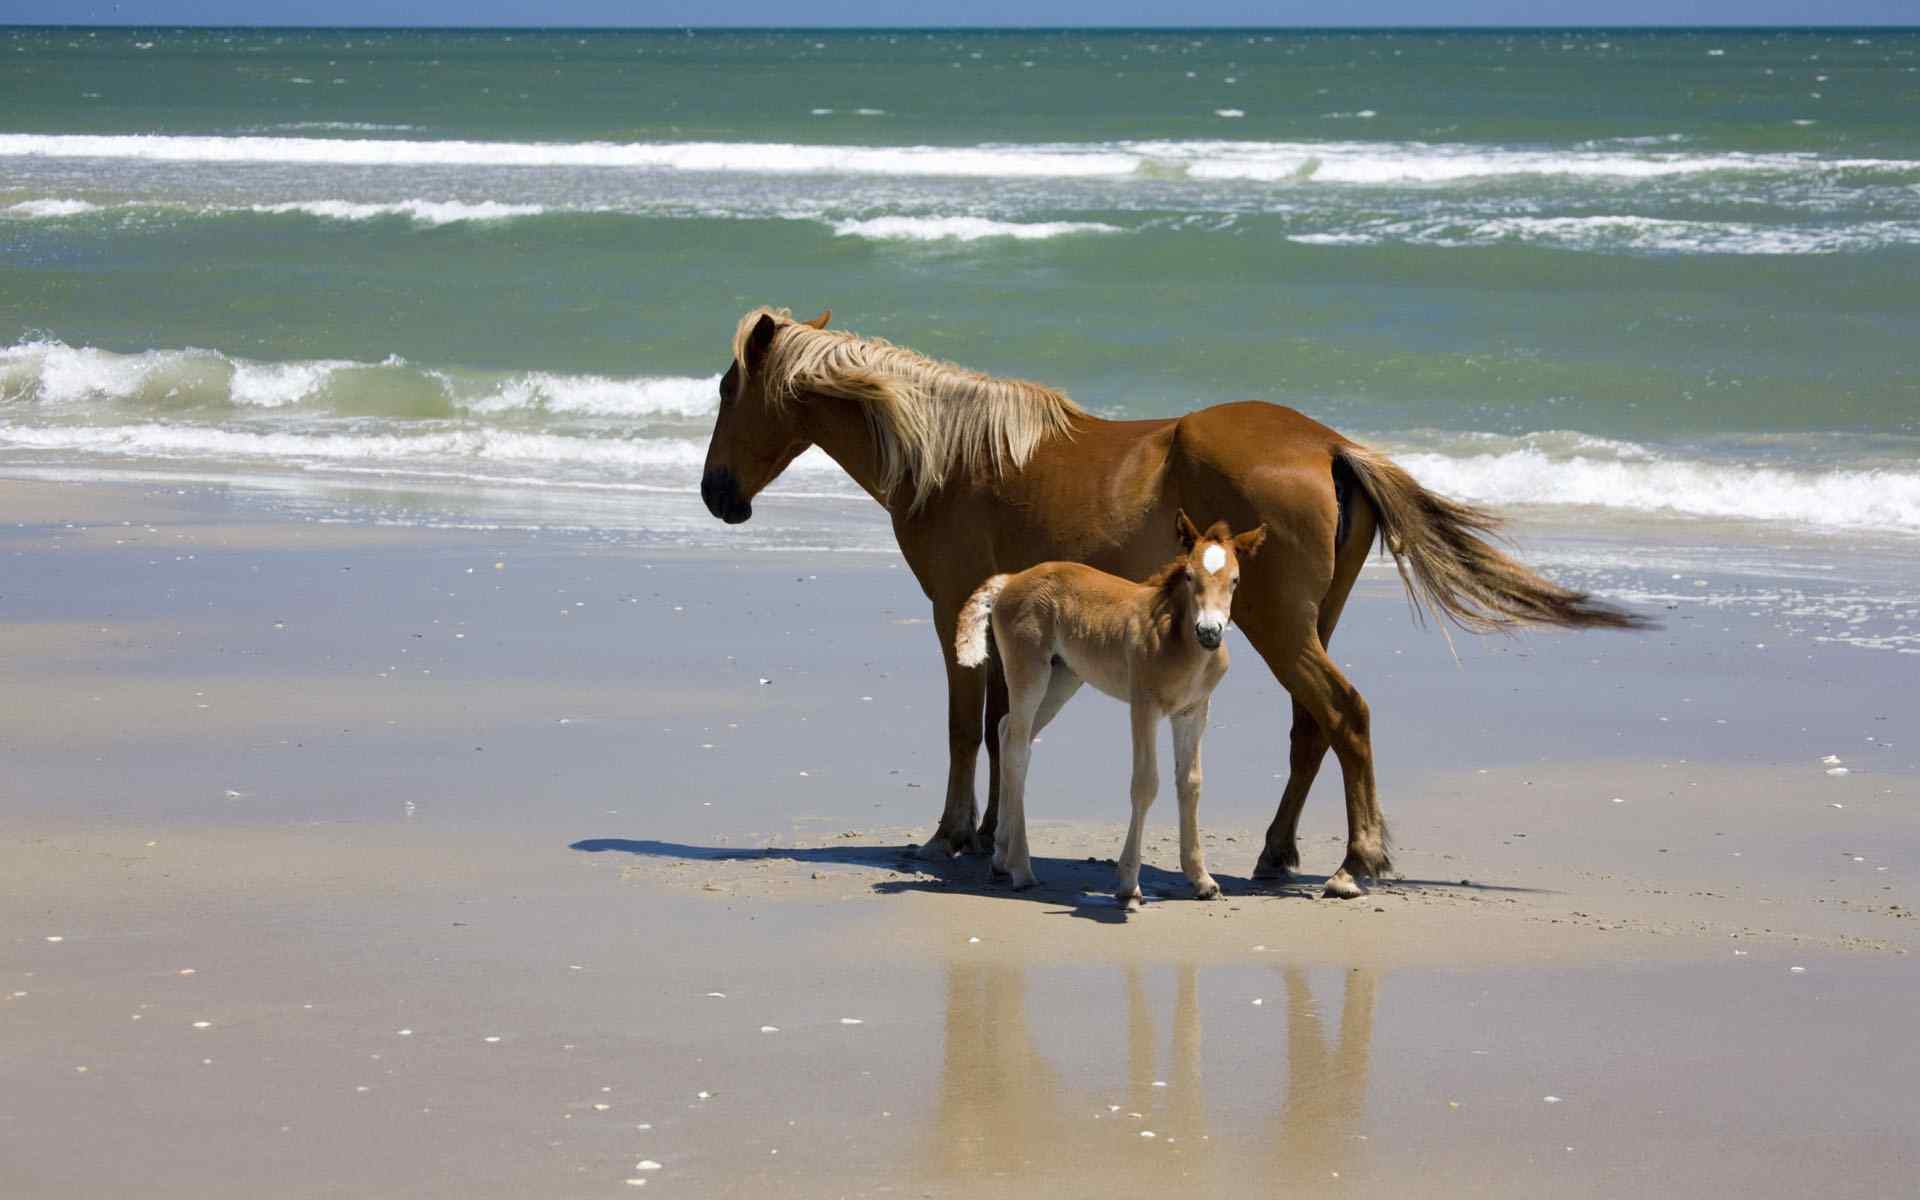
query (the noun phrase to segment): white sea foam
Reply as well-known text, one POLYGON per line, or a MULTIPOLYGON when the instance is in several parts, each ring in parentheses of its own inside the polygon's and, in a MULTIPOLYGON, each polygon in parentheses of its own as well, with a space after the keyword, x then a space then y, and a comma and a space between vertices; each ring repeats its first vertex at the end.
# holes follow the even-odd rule
POLYGON ((1512 148, 1462 143, 1386 142, 1127 141, 1095 143, 877 146, 736 142, 542 143, 399 139, 47 134, 0 134, 0 157, 94 158, 184 162, 639 168, 680 171, 904 176, 1087 178, 1176 173, 1204 179, 1362 184, 1441 184, 1474 179, 1540 175, 1632 179, 1707 173, 1811 173, 1856 172, 1920 174, 1920 161, 1828 158, 1809 153, 1694 153, 1617 148, 1512 148))
POLYGON ((129 355, 42 339, 0 349, 0 401, 30 402, 55 408, 71 408, 102 402, 172 408, 203 406, 261 409, 336 404, 351 412, 380 414, 382 398, 409 416, 423 397, 444 402, 444 411, 488 415, 521 413, 636 420, 700 418, 716 410, 718 377, 570 375, 550 372, 484 372, 425 369, 394 358, 376 364, 339 360, 251 361, 204 349, 155 349, 129 355))
POLYGON ((28 218, 54 218, 76 216, 98 211, 99 206, 83 200, 64 198, 46 198, 23 201, 13 204, 2 210, 9 216, 28 218))
POLYGON ((832 225, 837 236, 862 238, 871 240, 972 242, 984 239, 1004 237, 1019 240, 1043 240, 1072 235, 1123 232, 1118 226, 1095 222, 1045 222, 1021 223, 960 216, 940 217, 891 216, 864 220, 839 221, 832 225))
MULTIPOLYGON (((293 466, 349 466, 386 468, 397 472, 463 464, 535 472, 548 467, 590 474, 589 482, 615 482, 634 476, 694 481, 706 458, 706 441, 688 438, 581 437, 477 426, 404 433, 329 433, 256 431, 157 422, 103 426, 19 426, 0 424, 0 447, 148 459, 234 461, 293 466)), ((787 470, 800 473, 843 473, 834 461, 816 450, 803 454, 787 470)), ((542 486, 558 480, 545 475, 500 476, 490 473, 461 477, 484 481, 542 486)), ((581 483, 577 473, 567 482, 581 483)))
POLYGON ((1475 503, 1591 506, 1637 512, 1788 522, 1827 527, 1920 532, 1920 471, 1831 469, 1818 471, 1661 457, 1644 450, 1634 459, 1584 454, 1558 458, 1534 447, 1497 453, 1460 455, 1409 452, 1397 460, 1430 488, 1475 503))
POLYGON ((542 214, 550 210, 539 204, 513 204, 490 200, 472 202, 413 199, 392 202, 374 203, 329 199, 249 205, 249 211, 274 215, 296 213, 327 219, 363 221, 386 217, 403 216, 421 224, 436 226, 468 221, 495 221, 542 214))
POLYGON ((458 381, 448 378, 448 385, 465 410, 479 415, 519 410, 542 410, 551 413, 635 418, 668 417, 695 418, 711 414, 717 409, 719 377, 622 378, 537 372, 507 377, 477 395, 458 381))
POLYGON ((1372 245, 1398 243, 1444 247, 1477 247, 1512 242, 1581 250, 1607 250, 1655 253, 1777 255, 1809 255, 1859 252, 1891 246, 1920 244, 1920 223, 1876 221, 1831 227, 1678 220, 1626 215, 1507 217, 1482 220, 1449 220, 1379 221, 1350 230, 1295 234, 1288 240, 1311 245, 1372 245))

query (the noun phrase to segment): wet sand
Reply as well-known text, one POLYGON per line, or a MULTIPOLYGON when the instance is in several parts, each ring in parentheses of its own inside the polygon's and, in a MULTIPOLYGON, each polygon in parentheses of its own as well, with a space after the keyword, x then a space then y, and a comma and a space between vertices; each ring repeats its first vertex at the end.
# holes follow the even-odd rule
MULTIPOLYGON (((1400 1188, 1417 1195, 1898 1194, 1919 1168, 1913 886, 1920 836, 1910 657, 1825 643, 1731 612, 1668 612, 1661 633, 1454 640, 1413 628, 1393 584, 1364 582, 1334 648, 1373 706, 1382 791, 1403 874, 1350 903, 1246 879, 1285 770, 1284 701, 1243 643, 1215 705, 1201 820, 1224 902, 1185 900, 1167 785, 1149 831, 1146 911, 1126 916, 1107 899, 1126 812, 1124 710, 1093 695, 1078 699, 1036 748, 1030 799, 1041 888, 1017 896, 990 882, 979 858, 929 865, 906 853, 932 826, 944 779, 944 699, 924 600, 892 557, 758 554, 747 559, 626 547, 587 535, 406 530, 292 520, 218 490, 0 483, 0 880, 0 1194, 201 1196, 990 1195, 1198 1184, 1224 1190, 1400 1188)), ((1306 871, 1337 866, 1343 818, 1331 762, 1302 826, 1306 871)))

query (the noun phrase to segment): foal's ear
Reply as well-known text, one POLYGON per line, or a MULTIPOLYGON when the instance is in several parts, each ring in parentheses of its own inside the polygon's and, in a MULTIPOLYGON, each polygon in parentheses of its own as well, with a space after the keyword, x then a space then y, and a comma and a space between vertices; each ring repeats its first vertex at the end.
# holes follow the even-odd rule
POLYGON ((1184 550, 1191 551, 1201 534, 1182 508, 1177 514, 1176 531, 1184 550))
POLYGON ((1255 556, 1267 538, 1267 526, 1263 523, 1253 529, 1234 537, 1233 542, 1237 558, 1249 559, 1255 556))
POLYGON ((831 308, 822 311, 820 315, 813 319, 802 323, 816 330, 824 330, 832 317, 831 308))
POLYGON ((745 368, 750 374, 757 371, 764 362, 779 327, 771 315, 763 313, 749 335, 745 349, 745 368))

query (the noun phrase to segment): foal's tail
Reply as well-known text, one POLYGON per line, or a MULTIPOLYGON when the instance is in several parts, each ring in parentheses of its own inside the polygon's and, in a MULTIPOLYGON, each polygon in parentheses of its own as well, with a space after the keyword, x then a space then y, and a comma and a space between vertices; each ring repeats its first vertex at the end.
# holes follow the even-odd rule
POLYGON ((1336 472, 1344 465, 1377 514, 1381 541, 1391 553, 1418 613, 1422 608, 1475 632, 1507 630, 1526 625, 1631 629, 1651 627, 1647 619, 1592 599, 1588 594, 1553 584, 1489 543, 1483 535, 1495 534, 1503 521, 1495 513, 1431 493, 1384 454, 1348 442, 1334 448, 1336 472))
POLYGON ((988 623, 996 600, 1011 576, 1001 573, 990 577, 975 590, 960 610, 955 645, 956 660, 961 666, 974 667, 986 661, 988 654, 988 623))

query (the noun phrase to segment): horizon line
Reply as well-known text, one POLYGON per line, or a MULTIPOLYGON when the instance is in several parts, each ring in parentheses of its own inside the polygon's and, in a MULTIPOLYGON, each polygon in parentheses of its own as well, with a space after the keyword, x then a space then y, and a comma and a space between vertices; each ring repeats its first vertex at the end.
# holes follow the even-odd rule
POLYGON ((872 25, 868 24, 724 25, 668 24, 489 24, 467 25, 362 23, 340 24, 252 24, 221 22, 115 22, 82 20, 61 22, 0 22, 0 30, 49 29, 199 29, 311 31, 356 30, 471 32, 674 32, 697 33, 767 32, 1175 32, 1284 32, 1458 32, 1462 31, 1555 32, 1727 32, 1870 31, 1903 33, 1920 32, 1920 23, 1800 23, 1778 24, 1723 23, 1623 24, 1584 23, 1513 24, 1486 22, 1447 24, 1201 24, 872 25))

